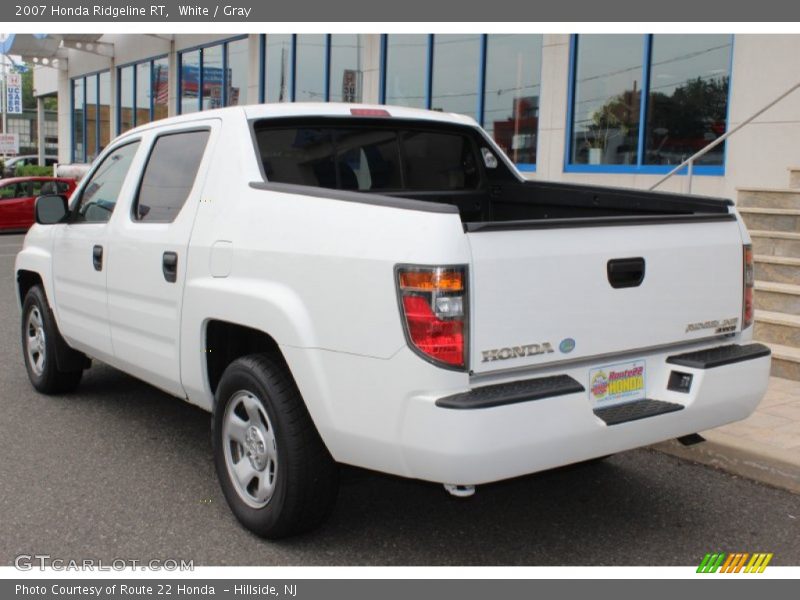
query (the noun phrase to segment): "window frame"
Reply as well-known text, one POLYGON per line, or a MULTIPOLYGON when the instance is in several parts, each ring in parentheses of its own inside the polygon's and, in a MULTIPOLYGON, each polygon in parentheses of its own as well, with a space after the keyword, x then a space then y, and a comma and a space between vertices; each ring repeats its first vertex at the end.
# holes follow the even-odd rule
MULTIPOLYGON (((75 163, 79 157, 81 163, 86 163, 88 142, 87 133, 87 116, 89 103, 87 101, 87 81, 94 80, 96 98, 95 107, 100 107, 100 75, 104 73, 111 73, 111 69, 102 69, 70 78, 70 162, 75 163), (83 81, 82 147, 82 156, 78 157, 76 153, 75 142, 75 122, 74 118, 75 104, 75 83, 78 79, 83 81)), ((100 151, 101 143, 100 111, 95 108, 95 148, 98 149, 95 159, 103 152, 100 151)), ((114 90, 111 89, 109 101, 115 100, 114 90)))
MULTIPOLYGON (((490 34, 480 34, 480 41, 477 79, 476 120, 483 128, 485 116, 486 75, 490 34)), ((431 110, 433 97, 433 77, 436 34, 428 34, 425 67, 425 99, 424 108, 431 110)), ((381 34, 379 65, 379 104, 386 104, 386 84, 388 73, 389 35, 403 35, 401 34, 381 34)), ((536 172, 537 167, 536 163, 514 163, 516 168, 522 172, 536 172)), ((543 85, 542 78, 542 73, 544 61, 542 56, 539 62, 538 82, 541 90, 543 85)), ((536 140, 538 161, 539 128, 537 124, 536 140)), ((542 39, 542 55, 544 44, 543 34, 517 34, 521 35, 539 35, 542 39)))
POLYGON ((138 66, 142 64, 149 64, 150 93, 149 110, 150 122, 154 121, 155 107, 153 89, 154 63, 159 60, 168 59, 169 54, 161 54, 152 57, 123 64, 116 67, 116 92, 115 99, 117 108, 116 121, 116 130, 118 135, 130 130, 138 126, 137 120, 138 114, 137 95, 138 83, 138 66), (132 87, 132 127, 122 132, 122 108, 121 104, 122 96, 122 80, 121 76, 122 70, 127 68, 132 68, 132 79, 131 83, 132 87))
MULTIPOLYGON (((197 112, 203 112, 203 98, 202 93, 203 85, 204 51, 209 48, 222 46, 222 69, 223 73, 221 107, 228 107, 228 44, 249 38, 248 34, 243 34, 194 46, 183 48, 176 52, 177 80, 176 115, 182 114, 183 55, 199 50, 197 112)), ((152 65, 151 67, 151 78, 152 76, 152 65)))
MULTIPOLYGON (((650 103, 650 83, 652 68, 652 51, 654 36, 659 34, 642 34, 642 85, 640 91, 640 105, 639 128, 637 144, 637 163, 633 165, 606 164, 594 165, 571 162, 574 139, 575 80, 577 73, 577 66, 580 34, 571 34, 569 48, 568 88, 563 166, 563 173, 596 173, 662 175, 671 172, 677 165, 650 165, 643 162, 646 148, 647 124, 647 116, 650 103)), ((724 176, 727 163, 728 144, 724 145, 721 165, 694 165, 692 171, 693 175, 706 176, 724 176)), ((735 35, 729 34, 731 46, 727 72, 728 82, 725 122, 727 132, 730 125, 730 112, 733 82, 733 61, 735 49, 735 35)), ((686 175, 689 167, 683 167, 675 175, 686 175)))
POLYGON ((194 183, 190 189, 189 193, 182 203, 181 208, 174 216, 173 220, 151 220, 147 221, 136 218, 136 210, 138 206, 141 189, 148 167, 157 143, 160 138, 176 135, 199 132, 206 132, 210 135, 208 135, 201 159, 198 165, 198 173, 206 156, 211 138, 212 130, 211 126, 195 126, 197 125, 182 129, 168 129, 155 135, 150 142, 147 152, 135 190, 128 215, 131 223, 138 225, 168 225, 174 223, 182 212, 191 193, 197 183, 197 177, 195 173, 194 183))

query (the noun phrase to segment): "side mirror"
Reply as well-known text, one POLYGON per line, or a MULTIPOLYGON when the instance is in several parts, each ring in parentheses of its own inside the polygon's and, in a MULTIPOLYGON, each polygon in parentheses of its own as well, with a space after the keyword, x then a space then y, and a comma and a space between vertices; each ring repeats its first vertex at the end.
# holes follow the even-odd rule
POLYGON ((36 198, 35 203, 35 219, 38 224, 48 225, 63 222, 68 213, 68 205, 66 196, 52 194, 54 195, 43 195, 36 198))

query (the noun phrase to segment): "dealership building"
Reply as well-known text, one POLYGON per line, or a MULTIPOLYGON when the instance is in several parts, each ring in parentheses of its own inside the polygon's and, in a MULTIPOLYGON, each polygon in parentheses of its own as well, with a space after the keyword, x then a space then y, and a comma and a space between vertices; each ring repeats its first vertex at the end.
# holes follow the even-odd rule
MULTIPOLYGON (((18 35, 11 50, 44 67, 36 69, 35 88, 37 95, 59 95, 58 155, 61 162, 89 162, 114 136, 134 126, 168 116, 236 104, 271 102, 362 102, 421 107, 469 114, 484 126, 529 177, 649 188, 666 172, 783 93, 794 83, 790 75, 800 71, 800 35, 468 34, 331 34, 171 35, 111 34, 103 35, 18 35)), ((791 95, 693 165, 692 192, 735 198, 738 187, 787 187, 790 167, 800 165, 800 92, 791 95)), ((663 189, 686 189, 688 177, 677 176, 664 184, 663 189)))
POLYGON ((117 135, 136 126, 169 116, 246 103, 283 102, 359 102, 417 107, 468 114, 488 131, 528 178, 649 189, 679 164, 732 130, 732 135, 695 160, 690 168, 664 182, 659 188, 734 199, 751 232, 756 256, 756 337, 773 346, 773 373, 800 380, 800 188, 800 98, 800 60, 800 35, 706 34, 530 34, 349 34, 153 35, 135 34, 77 35, 17 35, 8 44, 11 52, 35 64, 35 95, 58 95, 58 157, 61 162, 89 162, 117 135))

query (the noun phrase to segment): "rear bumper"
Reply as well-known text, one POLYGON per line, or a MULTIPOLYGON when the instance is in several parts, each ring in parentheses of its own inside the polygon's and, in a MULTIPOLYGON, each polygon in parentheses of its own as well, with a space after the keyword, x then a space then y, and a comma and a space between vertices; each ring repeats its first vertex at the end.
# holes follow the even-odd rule
POLYGON ((531 380, 478 387, 458 394, 436 395, 419 394, 409 397, 400 428, 399 443, 403 457, 405 475, 426 480, 464 485, 486 483, 531 473, 638 447, 708 429, 746 418, 755 408, 767 389, 770 367, 769 349, 759 344, 717 346, 697 351, 647 354, 647 399, 607 409, 592 407, 586 389, 587 364, 531 380), (689 393, 668 389, 672 370, 693 376, 689 393))

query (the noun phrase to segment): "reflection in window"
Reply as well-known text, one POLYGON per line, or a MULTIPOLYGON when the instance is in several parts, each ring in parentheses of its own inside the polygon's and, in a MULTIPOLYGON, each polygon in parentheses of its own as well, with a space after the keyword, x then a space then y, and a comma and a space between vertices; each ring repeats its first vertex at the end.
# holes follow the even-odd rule
POLYGON ((134 84, 133 82, 134 66, 127 66, 119 69, 119 97, 120 101, 119 114, 119 131, 122 133, 134 127, 134 84))
POLYGON ((230 106, 235 105, 246 104, 248 81, 248 43, 247 38, 227 43, 227 86, 226 105, 230 106))
POLYGON ((265 89, 265 96, 264 101, 269 103, 276 102, 286 102, 291 101, 293 52, 293 34, 267 34, 265 50, 265 71, 264 75, 265 89))
MULTIPOLYGON (((180 75, 181 104, 179 110, 183 113, 205 110, 246 103, 248 91, 249 50, 247 38, 241 38, 211 45, 195 50, 180 53, 181 70, 180 75)), ((162 66, 157 60, 153 65, 153 85, 157 95, 154 99, 154 114, 158 115, 162 110, 166 112, 166 103, 168 95, 168 76, 166 62, 162 66), (163 95, 163 109, 161 100, 163 95)))
POLYGON ((325 70, 327 43, 327 35, 321 34, 298 34, 296 40, 295 101, 312 101, 321 102, 326 100, 326 91, 325 70))
POLYGON ((106 71, 98 75, 99 81, 99 101, 98 105, 99 127, 99 137, 97 153, 98 153, 107 146, 111 139, 111 83, 110 72, 106 71))
POLYGON ((149 62, 137 64, 136 91, 135 101, 136 107, 136 125, 141 125, 150 122, 151 71, 149 62))
POLYGON ((481 35, 473 34, 469 35, 436 35, 434 38, 431 109, 459 113, 477 118, 478 78, 479 74, 481 35))
POLYGON ((329 100, 336 102, 348 102, 353 103, 362 101, 364 59, 364 50, 361 36, 357 34, 337 34, 331 36, 330 59, 330 87, 329 100))
POLYGON ((223 69, 223 47, 219 45, 205 48, 202 51, 202 110, 214 109, 223 106, 223 88, 224 84, 223 69))
POLYGON ((118 71, 118 80, 120 104, 119 113, 119 133, 123 133, 133 127, 151 122, 150 121, 168 116, 168 62, 167 57, 145 61, 132 65, 120 67, 118 71))
POLYGON ((594 34, 579 36, 575 69, 571 162, 577 164, 637 164, 637 156, 642 77, 643 38, 639 35, 615 35, 594 34))
POLYGON ((99 137, 98 132, 98 126, 99 118, 97 106, 97 99, 98 83, 97 76, 93 75, 85 79, 86 93, 86 120, 85 124, 86 132, 85 136, 86 144, 86 158, 87 162, 93 160, 97 154, 97 145, 99 137))
MULTIPOLYGON (((654 35, 652 43, 652 55, 647 120, 645 163, 677 165, 724 133, 726 129, 727 106, 731 49, 731 37, 727 35, 654 35)), ((697 161, 696 165, 723 165, 724 142, 697 161)))
POLYGON ((198 94, 200 83, 200 50, 190 51, 180 54, 180 102, 181 114, 190 113, 199 110, 198 94))
POLYGON ((170 222, 174 221, 187 199, 193 187, 198 169, 206 148, 209 131, 190 131, 159 136, 152 149, 142 177, 141 184, 134 205, 134 217, 136 221, 157 222, 170 222))
POLYGON ((386 104, 425 108, 427 103, 426 92, 426 70, 429 36, 424 34, 399 34, 387 36, 386 45, 386 64, 384 78, 386 104))
POLYGON ((154 120, 168 117, 169 81, 169 73, 168 60, 166 57, 160 59, 154 60, 152 64, 152 72, 153 118, 154 120))
POLYGON ((73 79, 73 96, 72 103, 73 107, 72 122, 72 160, 75 162, 85 162, 85 156, 84 135, 85 131, 84 127, 85 107, 84 84, 83 78, 73 79))
POLYGON ((484 96, 484 127, 515 163, 535 164, 539 113, 541 60, 542 54, 542 35, 493 34, 487 36, 486 72, 484 96))

